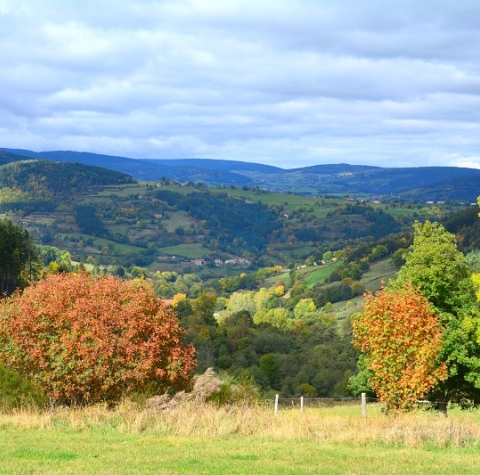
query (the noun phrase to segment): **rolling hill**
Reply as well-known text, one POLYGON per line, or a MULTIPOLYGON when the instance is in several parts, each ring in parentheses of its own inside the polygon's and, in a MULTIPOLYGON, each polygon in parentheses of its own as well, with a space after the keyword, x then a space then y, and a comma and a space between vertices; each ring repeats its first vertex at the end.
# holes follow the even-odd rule
POLYGON ((130 175, 137 180, 159 180, 163 177, 184 182, 205 182, 208 186, 227 185, 254 187, 281 192, 291 192, 309 196, 333 195, 338 196, 352 195, 356 197, 387 196, 410 200, 432 201, 447 200, 474 201, 480 188, 480 170, 464 168, 450 167, 387 168, 342 164, 330 164, 299 168, 288 169, 253 163, 225 160, 195 159, 136 159, 83 152, 61 151, 34 152, 29 150, 0 148, 0 163, 22 160, 24 157, 53 160, 57 162, 75 162, 106 168, 130 175))

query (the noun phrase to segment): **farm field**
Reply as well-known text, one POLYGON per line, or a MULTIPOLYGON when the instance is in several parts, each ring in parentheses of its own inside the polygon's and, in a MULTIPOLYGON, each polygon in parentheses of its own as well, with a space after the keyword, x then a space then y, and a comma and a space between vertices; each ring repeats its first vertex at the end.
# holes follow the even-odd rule
POLYGON ((331 264, 321 266, 312 272, 308 274, 305 278, 305 284, 309 287, 311 287, 318 282, 323 283, 325 278, 330 275, 335 268, 342 264, 342 261, 338 261, 331 264))
POLYGON ((367 421, 361 418, 358 408, 307 409, 302 415, 299 411, 283 410, 275 417, 270 408, 221 408, 202 406, 166 414, 154 414, 125 407, 112 411, 93 408, 76 411, 61 410, 55 415, 30 415, 26 413, 0 416, 0 435, 3 441, 0 456, 0 474, 93 474, 104 473, 127 474, 303 474, 468 474, 477 473, 479 450, 480 421, 476 413, 454 414, 448 419, 439 419, 436 415, 423 412, 390 418, 380 413, 378 406, 370 410, 367 421))
POLYGON ((386 259, 373 264, 372 265, 369 271, 366 272, 362 277, 361 281, 365 286, 366 289, 373 292, 380 289, 383 284, 387 284, 389 279, 394 279, 396 275, 397 271, 391 259, 386 259))
POLYGON ((173 256, 179 256, 184 257, 190 259, 201 258, 210 252, 209 250, 203 247, 201 243, 193 243, 191 244, 182 244, 178 245, 159 248, 159 251, 166 255, 173 256))

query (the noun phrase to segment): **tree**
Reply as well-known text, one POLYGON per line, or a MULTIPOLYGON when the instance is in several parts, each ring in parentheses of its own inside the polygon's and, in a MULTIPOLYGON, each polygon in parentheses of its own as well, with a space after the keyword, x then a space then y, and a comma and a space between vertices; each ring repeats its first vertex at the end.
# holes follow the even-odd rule
POLYGON ((0 295, 12 293, 16 288, 24 288, 29 281, 37 278, 41 268, 41 264, 38 252, 28 232, 20 225, 15 225, 9 220, 0 221, 0 295))
POLYGON ((438 401, 440 412, 446 415, 446 406, 448 401, 462 402, 468 399, 478 399, 480 395, 480 341, 476 340, 473 329, 480 322, 478 305, 475 298, 475 291, 468 266, 462 253, 457 249, 455 236, 445 230, 442 225, 426 221, 423 225, 417 222, 414 226, 414 241, 409 252, 405 254, 405 264, 398 273, 397 281, 390 286, 402 286, 409 283, 416 288, 429 300, 438 316, 444 329, 439 360, 446 363, 448 370, 448 378, 436 385, 431 398, 438 401))
POLYGON ((134 392, 146 390, 163 391, 184 387, 188 384, 191 372, 195 369, 194 347, 182 345, 181 340, 184 334, 172 309, 165 307, 160 299, 156 298, 151 287, 144 281, 122 281, 111 276, 98 278, 82 273, 78 274, 52 274, 28 287, 22 294, 18 293, 0 302, 0 361, 24 375, 37 384, 52 400, 66 404, 91 403, 102 401, 113 402, 134 392))
POLYGON ((457 249, 455 236, 445 230, 442 225, 426 221, 423 225, 417 221, 414 225, 414 241, 410 251, 405 256, 405 263, 398 273, 397 283, 402 285, 409 281, 415 288, 420 286, 421 291, 443 316, 448 319, 455 315, 464 305, 474 301, 474 290, 470 277, 470 273, 463 254, 457 249))
POLYGON ((410 410, 417 401, 431 390, 437 382, 447 378, 446 363, 437 363, 442 343, 441 338, 443 331, 438 318, 427 299, 409 285, 402 288, 381 290, 374 295, 370 293, 366 295, 365 308, 352 323, 354 340, 354 345, 364 353, 363 357, 367 368, 371 372, 370 385, 381 401, 385 402, 387 410, 410 410))

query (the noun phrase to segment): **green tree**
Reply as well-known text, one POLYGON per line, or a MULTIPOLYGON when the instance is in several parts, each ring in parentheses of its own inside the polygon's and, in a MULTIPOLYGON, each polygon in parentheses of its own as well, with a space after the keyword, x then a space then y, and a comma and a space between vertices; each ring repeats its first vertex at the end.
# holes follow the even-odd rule
POLYGON ((253 318, 254 323, 258 325, 262 324, 262 323, 270 325, 274 327, 279 328, 287 329, 293 327, 293 319, 291 319, 288 310, 281 308, 275 308, 267 311, 261 310, 256 313, 253 318))
POLYGON ((442 225, 427 221, 423 224, 417 222, 414 226, 414 241, 410 251, 405 256, 405 264, 398 273, 397 281, 391 284, 393 288, 409 283, 416 288, 429 300, 440 319, 444 332, 442 338, 443 343, 438 360, 446 363, 448 370, 448 378, 436 385, 432 397, 439 401, 439 410, 446 415, 446 405, 448 401, 462 401, 466 399, 474 399, 480 397, 480 344, 476 340, 472 331, 472 321, 476 322, 478 318, 478 305, 475 298, 475 291, 470 272, 463 255, 457 248, 455 236, 445 230, 442 225))
POLYGON ((29 234, 22 226, 13 224, 10 220, 0 221, 0 295, 9 294, 19 288, 24 288, 28 282, 37 278, 41 268, 41 263, 38 251, 29 234))
POLYGON ((276 388, 280 380, 280 368, 276 358, 274 354, 269 353, 261 356, 259 362, 259 367, 267 377, 271 387, 276 388))

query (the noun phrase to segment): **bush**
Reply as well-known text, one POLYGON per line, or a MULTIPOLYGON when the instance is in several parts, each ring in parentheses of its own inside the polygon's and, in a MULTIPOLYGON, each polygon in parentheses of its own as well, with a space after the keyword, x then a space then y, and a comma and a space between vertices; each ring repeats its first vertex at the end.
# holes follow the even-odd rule
POLYGON ((25 290, 0 302, 0 360, 34 382, 54 401, 67 404, 82 404, 103 401, 111 403, 133 393, 147 389, 162 392, 188 386, 191 371, 195 369, 194 347, 181 345, 181 339, 184 334, 172 309, 165 307, 145 281, 122 281, 111 276, 96 278, 83 273, 50 275, 25 290))

